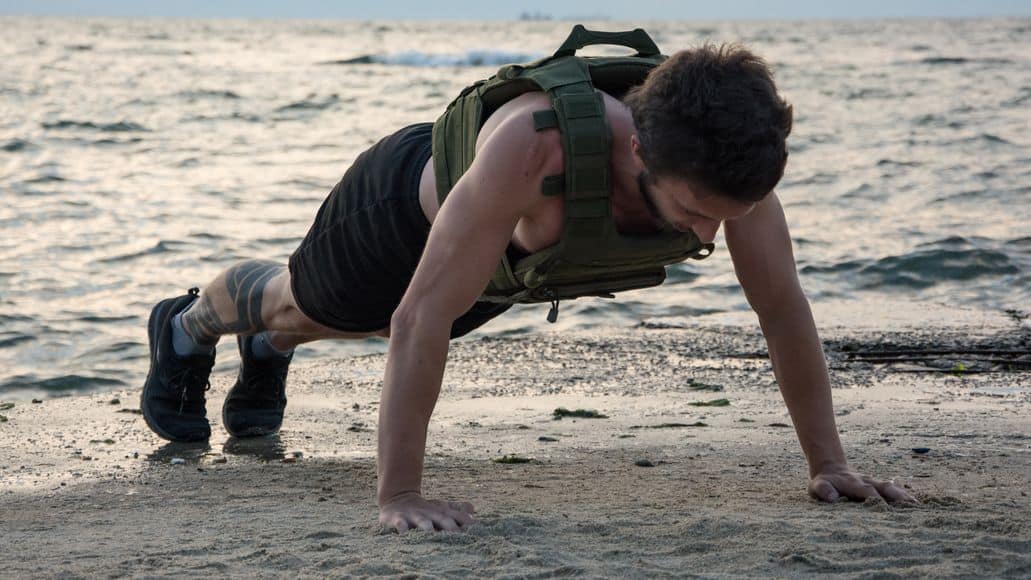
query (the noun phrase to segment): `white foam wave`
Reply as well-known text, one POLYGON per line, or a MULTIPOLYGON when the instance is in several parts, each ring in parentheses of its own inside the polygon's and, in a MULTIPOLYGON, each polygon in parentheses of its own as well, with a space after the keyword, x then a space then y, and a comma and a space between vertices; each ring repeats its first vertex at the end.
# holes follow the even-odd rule
POLYGON ((467 66, 499 66, 512 63, 528 62, 539 58, 543 55, 492 50, 472 50, 462 54, 443 54, 425 53, 417 51, 409 51, 383 55, 370 55, 368 61, 377 64, 424 67, 467 66))

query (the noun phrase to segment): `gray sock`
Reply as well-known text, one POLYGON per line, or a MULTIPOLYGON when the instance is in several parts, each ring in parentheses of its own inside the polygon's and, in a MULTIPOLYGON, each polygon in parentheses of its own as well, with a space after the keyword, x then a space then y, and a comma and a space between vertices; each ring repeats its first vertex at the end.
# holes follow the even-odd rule
POLYGON ((268 330, 254 336, 251 345, 251 353, 254 360, 266 360, 275 357, 279 357, 284 358, 289 356, 293 353, 293 349, 282 351, 274 347, 269 340, 268 330))
POLYGON ((182 312, 172 318, 172 340, 173 348, 176 354, 181 357, 196 355, 209 355, 214 353, 215 349, 214 345, 206 345, 195 342, 191 336, 184 330, 181 320, 182 312))

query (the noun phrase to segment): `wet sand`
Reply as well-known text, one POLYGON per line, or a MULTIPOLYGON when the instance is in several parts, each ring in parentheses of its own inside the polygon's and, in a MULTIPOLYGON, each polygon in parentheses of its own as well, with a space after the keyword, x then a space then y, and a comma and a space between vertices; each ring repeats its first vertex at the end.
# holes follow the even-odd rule
POLYGON ((402 575, 505 577, 580 575, 609 577, 838 575, 850 577, 1031 576, 1031 373, 1020 363, 991 366, 959 353, 916 362, 871 362, 864 352, 891 350, 1031 350, 1031 334, 1021 313, 976 312, 929 305, 898 304, 874 314, 846 304, 816 309, 831 366, 839 428, 853 468, 905 484, 923 503, 912 508, 874 502, 821 504, 806 497, 806 468, 751 314, 719 315, 603 333, 558 333, 456 341, 430 435, 425 488, 428 496, 470 500, 478 507, 479 523, 463 534, 388 533, 376 524, 374 456, 376 405, 385 357, 378 355, 335 361, 299 357, 291 372, 287 421, 280 436, 261 440, 226 440, 217 412, 233 376, 214 376, 208 402, 214 434, 209 446, 168 445, 149 432, 137 412, 136 391, 15 403, 0 426, 0 568, 5 576, 353 576, 402 575), (607 418, 552 418, 558 407, 595 410, 607 418), (509 454, 532 461, 506 465, 492 461, 509 454), (727 406, 701 407, 690 404, 727 398, 727 406))

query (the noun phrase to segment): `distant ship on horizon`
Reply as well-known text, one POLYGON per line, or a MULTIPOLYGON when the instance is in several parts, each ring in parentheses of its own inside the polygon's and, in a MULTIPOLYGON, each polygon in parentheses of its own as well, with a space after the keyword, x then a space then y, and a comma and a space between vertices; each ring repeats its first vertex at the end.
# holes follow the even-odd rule
POLYGON ((520 13, 518 20, 523 21, 549 21, 553 20, 552 15, 537 11, 533 12, 524 11, 520 13))
POLYGON ((550 14, 538 11, 531 12, 527 11, 522 11, 517 19, 520 21, 552 21, 554 20, 583 22, 592 21, 606 21, 610 20, 610 16, 603 14, 577 14, 567 15, 557 19, 550 14))

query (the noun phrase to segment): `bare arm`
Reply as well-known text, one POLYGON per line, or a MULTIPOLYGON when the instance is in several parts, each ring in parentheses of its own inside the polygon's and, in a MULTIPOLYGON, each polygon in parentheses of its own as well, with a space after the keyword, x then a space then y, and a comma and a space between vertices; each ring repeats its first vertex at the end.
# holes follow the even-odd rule
POLYGON ((776 378, 795 427, 800 444, 807 458, 811 480, 810 493, 822 499, 833 501, 842 495, 860 498, 882 495, 888 499, 911 499, 901 488, 854 473, 849 469, 836 428, 827 365, 809 303, 799 283, 785 216, 777 195, 771 193, 750 214, 727 222, 725 234, 738 278, 750 304, 757 314, 767 343, 776 378))
POLYGON ((789 235, 783 211, 776 194, 770 194, 750 214, 726 223, 726 237, 738 278, 749 302, 757 314, 767 343, 776 378, 796 428, 800 443, 809 463, 811 476, 821 464, 846 462, 835 424, 826 362, 809 304, 799 284, 789 235))
POLYGON ((413 278, 391 321, 391 334, 380 410, 378 460, 379 483, 377 496, 383 522, 402 531, 410 527, 451 529, 456 514, 443 510, 436 511, 421 498, 421 484, 428 423, 440 391, 452 322, 473 305, 487 284, 519 221, 540 198, 539 187, 546 170, 553 168, 553 137, 535 132, 529 114, 506 119, 482 144, 474 164, 455 186, 434 221, 425 250, 413 278))

